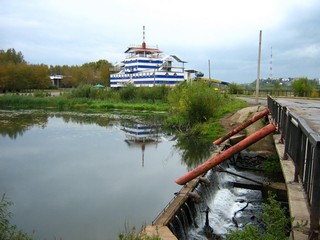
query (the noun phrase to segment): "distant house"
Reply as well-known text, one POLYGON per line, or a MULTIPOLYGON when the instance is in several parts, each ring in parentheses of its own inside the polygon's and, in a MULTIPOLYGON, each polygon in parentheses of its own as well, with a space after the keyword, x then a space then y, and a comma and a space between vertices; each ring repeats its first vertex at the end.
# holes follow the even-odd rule
POLYGON ((55 87, 59 88, 61 84, 60 84, 62 79, 65 77, 62 75, 51 75, 50 78, 53 86, 57 86, 55 87))

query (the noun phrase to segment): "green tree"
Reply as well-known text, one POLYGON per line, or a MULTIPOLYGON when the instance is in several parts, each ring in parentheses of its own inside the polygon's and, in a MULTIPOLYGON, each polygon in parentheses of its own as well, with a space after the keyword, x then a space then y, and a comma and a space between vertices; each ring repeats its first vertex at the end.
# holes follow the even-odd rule
POLYGON ((302 97, 306 97, 310 96, 312 91, 315 87, 314 83, 306 78, 301 78, 294 80, 292 84, 292 88, 294 92, 294 95, 297 96, 302 97))
POLYGON ((9 80, 8 75, 8 70, 6 65, 0 64, 0 91, 2 91, 7 88, 8 80, 9 80))
POLYGON ((102 83, 109 87, 110 85, 110 73, 109 68, 111 68, 107 65, 103 65, 102 67, 101 65, 100 72, 100 78, 102 83))
POLYGON ((20 52, 22 51, 16 52, 17 51, 13 48, 9 48, 11 49, 7 49, 7 51, 5 51, 1 49, 0 52, 0 63, 3 64, 13 63, 14 64, 26 64, 26 62, 22 53, 20 52))
POLYGON ((34 89, 43 89, 48 88, 51 86, 51 82, 49 76, 49 70, 47 66, 45 65, 30 65, 30 66, 32 73, 32 79, 30 87, 34 89))
POLYGON ((243 94, 244 88, 238 84, 237 84, 233 82, 234 83, 229 84, 228 87, 228 92, 231 94, 243 94))
POLYGON ((282 86, 279 80, 276 80, 274 83, 273 90, 274 94, 279 95, 279 92, 282 91, 282 86))
POLYGON ((276 80, 274 84, 273 90, 276 91, 281 91, 282 90, 282 86, 279 80, 276 80))

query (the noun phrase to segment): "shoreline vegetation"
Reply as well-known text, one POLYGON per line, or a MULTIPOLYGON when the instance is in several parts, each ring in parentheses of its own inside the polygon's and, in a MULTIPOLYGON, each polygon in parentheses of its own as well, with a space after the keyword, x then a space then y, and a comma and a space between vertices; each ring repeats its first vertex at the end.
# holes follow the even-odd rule
MULTIPOLYGON (((119 90, 107 89, 98 89, 91 85, 87 84, 81 85, 70 91, 57 92, 49 91, 37 91, 26 93, 11 93, 0 96, 0 109, 5 110, 33 110, 31 109, 50 111, 72 111, 84 113, 100 113, 114 111, 123 112, 129 114, 160 114, 165 115, 164 127, 171 129, 182 139, 204 139, 210 142, 224 134, 225 130, 220 120, 228 114, 232 114, 240 109, 250 106, 245 101, 235 98, 225 92, 215 90, 211 85, 204 82, 197 82, 191 84, 183 83, 172 89, 165 87, 141 88, 130 86, 119 90)), ((13 214, 8 210, 12 203, 4 198, 4 195, 0 201, 0 223, 4 223, 0 236, 12 239, 28 240, 34 237, 18 229, 16 225, 11 225, 10 220, 13 214)), ((275 225, 271 223, 276 219, 281 219, 281 225, 276 234, 283 233, 280 239, 286 239, 288 220, 280 206, 273 198, 269 199, 269 204, 264 205, 263 219, 267 230, 275 225)), ((272 239, 270 231, 262 232, 257 227, 249 226, 242 231, 231 232, 227 235, 227 239, 233 240, 240 239, 246 239, 252 237, 257 237, 263 239, 272 239)), ((124 240, 145 239, 155 240, 160 239, 159 236, 150 236, 144 237, 139 234, 134 227, 125 226, 125 230, 118 235, 118 239, 124 240)))
POLYGON ((217 91, 207 83, 201 82, 191 84, 183 83, 173 89, 163 86, 150 88, 130 86, 118 90, 110 89, 99 89, 89 84, 83 84, 74 89, 57 92, 49 91, 37 91, 26 93, 10 93, 0 96, 0 109, 7 110, 28 110, 33 109, 51 111, 73 111, 87 113, 100 113, 114 111, 136 114, 159 114, 166 115, 164 126, 173 130, 178 134, 189 135, 200 135, 206 139, 211 140, 224 134, 224 129, 219 120, 226 114, 233 113, 239 109, 249 106, 246 102, 235 98, 224 92, 217 91))
MULTIPOLYGON (((224 92, 217 91, 207 83, 199 82, 190 84, 184 83, 179 85, 172 89, 165 87, 141 88, 130 86, 119 90, 107 89, 96 89, 93 85, 84 84, 71 91, 64 91, 58 96, 51 96, 50 92, 38 91, 30 93, 6 94, 0 96, 0 109, 5 110, 24 110, 39 109, 50 111, 72 111, 85 113, 90 112, 126 111, 133 114, 166 114, 166 119, 164 123, 165 127, 174 130, 177 135, 185 137, 194 136, 199 136, 209 141, 211 141, 222 135, 225 131, 219 120, 227 114, 233 113, 242 108, 249 106, 246 102, 232 97, 224 92)), ((20 230, 15 226, 10 225, 11 214, 8 215, 8 202, 3 197, 0 206, 0 222, 6 222, 5 229, 1 229, 5 237, 10 236, 10 239, 15 239, 28 240, 33 238, 20 230)), ((128 230, 119 234, 118 239, 141 239, 135 230, 128 230)), ((147 239, 159 239, 157 235, 147 239)))

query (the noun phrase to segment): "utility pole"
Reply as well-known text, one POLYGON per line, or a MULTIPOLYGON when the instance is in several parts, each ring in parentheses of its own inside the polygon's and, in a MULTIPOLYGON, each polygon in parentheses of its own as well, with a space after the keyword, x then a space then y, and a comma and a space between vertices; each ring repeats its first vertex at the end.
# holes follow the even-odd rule
POLYGON ((259 90, 260 74, 260 69, 261 53, 261 44, 262 34, 262 30, 260 30, 259 40, 259 44, 258 59, 258 68, 257 72, 256 87, 256 103, 258 106, 259 100, 259 90))
POLYGON ((208 60, 209 74, 209 81, 211 81, 211 72, 210 59, 208 60))
POLYGON ((273 55, 272 52, 272 45, 271 47, 270 62, 270 72, 269 76, 270 80, 273 80, 273 76, 272 71, 273 70, 272 65, 272 59, 273 55))

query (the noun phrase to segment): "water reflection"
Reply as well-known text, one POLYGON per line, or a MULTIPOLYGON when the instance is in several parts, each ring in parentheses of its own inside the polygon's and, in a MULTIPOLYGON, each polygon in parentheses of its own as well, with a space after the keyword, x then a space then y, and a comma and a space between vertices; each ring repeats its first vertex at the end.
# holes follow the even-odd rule
MULTIPOLYGON (((141 148, 143 157, 146 145, 156 144, 157 142, 161 141, 161 135, 164 131, 161 126, 165 118, 165 115, 148 115, 141 117, 142 116, 126 115, 120 115, 107 113, 99 114, 88 114, 69 112, 53 112, 31 111, 0 111, 0 134, 4 137, 8 136, 9 138, 14 139, 20 136, 33 127, 37 127, 46 128, 49 118, 61 118, 65 123, 88 124, 104 127, 121 125, 121 129, 125 132, 126 138, 126 142, 129 147, 137 146, 141 148)), ((182 162, 187 166, 189 170, 197 166, 207 159, 211 155, 212 147, 211 142, 199 136, 186 136, 180 135, 177 139, 176 147, 181 150, 182 158, 183 158, 182 162)), ((168 135, 173 135, 170 133, 165 133, 168 135)))
POLYGON ((174 183, 174 179, 186 172, 186 167, 182 165, 180 152, 176 151, 175 142, 165 134, 160 133, 159 141, 140 143, 128 142, 121 127, 133 123, 148 124, 154 120, 153 125, 157 125, 161 118, 157 116, 143 117, 129 115, 101 114, 51 113, 45 112, 0 112, 2 136, 0 134, 0 195, 5 193, 9 200, 15 203, 13 209, 14 215, 12 222, 29 233, 35 230, 35 239, 110 239, 116 239, 117 234, 123 229, 126 221, 131 226, 136 226, 138 230, 143 224, 149 224, 180 188, 174 183), (7 123, 4 128, 2 123, 7 123))
MULTIPOLYGON (((139 116, 127 115, 122 115, 105 113, 101 114, 89 114, 70 112, 56 112, 34 111, 0 111, 0 133, 3 137, 7 136, 12 139, 16 139, 17 137, 22 135, 31 128, 37 126, 42 128, 46 127, 49 118, 61 118, 66 123, 76 123, 81 125, 86 124, 99 125, 97 126, 106 127, 111 126, 119 124, 126 125, 134 123, 139 120, 139 116)), ((159 115, 152 115, 148 116, 140 117, 140 121, 143 121, 145 124, 153 126, 159 126, 163 120, 163 116, 159 115)), ((156 129, 160 131, 159 127, 156 129)))
POLYGON ((45 128, 47 124, 48 120, 48 115, 46 114, 30 114, 30 112, 13 112, 1 111, 0 114, 0 126, 1 124, 0 132, 1 136, 5 137, 7 136, 12 139, 16 139, 18 136, 22 136, 25 132, 34 126, 38 126, 42 128, 45 128))
POLYGON ((208 159, 208 158, 212 153, 213 148, 212 143, 206 139, 201 137, 202 136, 193 136, 187 135, 189 136, 179 136, 177 139, 177 143, 176 145, 178 149, 181 149, 182 153, 182 160, 186 165, 188 167, 188 171, 194 168, 200 164, 208 159))
POLYGON ((161 134, 160 130, 160 126, 153 125, 149 125, 138 123, 132 123, 128 124, 128 123, 124 125, 123 125, 121 129, 124 132, 126 137, 125 142, 127 143, 128 147, 137 147, 141 149, 141 159, 142 167, 144 167, 144 162, 145 152, 146 146, 154 145, 157 146, 157 145, 161 140, 160 138, 161 134))
POLYGON ((83 114, 62 112, 20 111, 0 111, 0 146, 1 150, 0 161, 0 194, 4 193, 15 203, 14 210, 14 223, 28 231, 36 230, 36 239, 50 239, 54 236, 65 239, 115 239, 117 234, 122 230, 126 221, 131 225, 138 228, 144 224, 151 222, 180 188, 173 181, 187 171, 186 166, 190 169, 206 159, 210 154, 210 143, 195 137, 182 138, 174 139, 173 135, 163 132, 161 125, 165 116, 159 115, 139 116, 110 114, 83 114), (156 127, 151 132, 154 136, 145 138, 144 141, 133 141, 132 136, 128 138, 122 130, 124 126, 146 126, 156 127))

